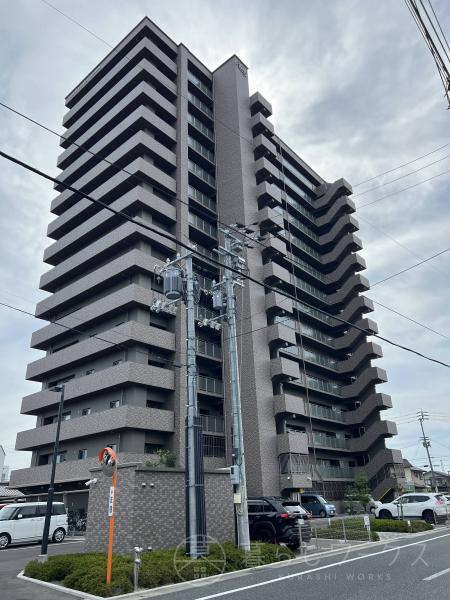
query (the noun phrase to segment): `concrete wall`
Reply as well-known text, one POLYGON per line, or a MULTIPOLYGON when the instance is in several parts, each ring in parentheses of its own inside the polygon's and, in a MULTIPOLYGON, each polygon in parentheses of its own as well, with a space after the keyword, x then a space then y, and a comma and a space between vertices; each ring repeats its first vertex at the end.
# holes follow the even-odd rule
MULTIPOLYGON (((135 463, 118 467, 115 522, 114 552, 120 554, 132 552, 133 547, 137 545, 146 548, 151 545, 153 550, 174 547, 185 542, 185 486, 184 471, 180 469, 151 469, 135 463)), ((207 513, 207 533, 209 537, 221 542, 234 540, 233 494, 228 474, 206 471, 205 476, 206 507, 207 513)), ((86 535, 86 551, 106 551, 108 536, 108 519, 107 515, 109 491, 111 479, 104 476, 100 469, 93 469, 90 474, 98 480, 97 484, 91 486, 89 498, 89 510, 86 535)))

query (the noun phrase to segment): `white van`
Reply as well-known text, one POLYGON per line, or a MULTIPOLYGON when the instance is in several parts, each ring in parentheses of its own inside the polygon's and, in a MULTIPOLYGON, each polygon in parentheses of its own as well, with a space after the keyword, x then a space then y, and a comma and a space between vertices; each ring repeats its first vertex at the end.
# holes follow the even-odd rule
MULTIPOLYGON (((24 503, 22 504, 10 504, 4 507, 0 511, 0 549, 5 549, 11 544, 18 544, 42 540, 46 509, 46 503, 24 503)), ((49 532, 49 540, 58 543, 63 541, 68 530, 68 522, 66 509, 64 503, 54 502, 52 508, 52 513, 49 532)))

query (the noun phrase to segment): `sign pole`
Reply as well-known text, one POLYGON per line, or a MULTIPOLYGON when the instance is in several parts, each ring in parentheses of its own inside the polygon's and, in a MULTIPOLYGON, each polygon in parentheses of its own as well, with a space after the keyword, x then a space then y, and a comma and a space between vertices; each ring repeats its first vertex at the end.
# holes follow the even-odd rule
POLYGON ((113 538, 114 538, 114 525, 115 499, 117 479, 117 469, 116 467, 112 476, 112 480, 110 488, 110 492, 108 508, 109 524, 108 552, 107 559, 107 565, 106 584, 110 584, 111 580, 112 568, 113 538))
POLYGON ((112 573, 112 560, 113 550, 114 532, 115 510, 116 489, 117 481, 117 457, 115 452, 111 447, 106 447, 99 452, 99 459, 103 473, 108 477, 112 477, 109 492, 108 508, 109 526, 108 545, 107 560, 106 585, 110 584, 112 573))

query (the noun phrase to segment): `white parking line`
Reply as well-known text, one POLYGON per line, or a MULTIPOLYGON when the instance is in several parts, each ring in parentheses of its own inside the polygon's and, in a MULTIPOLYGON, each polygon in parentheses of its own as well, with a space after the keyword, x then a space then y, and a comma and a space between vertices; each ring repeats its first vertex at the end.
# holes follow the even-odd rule
MULTIPOLYGON (((36 550, 36 548, 40 547, 40 543, 39 545, 35 545, 17 546, 8 547, 5 551, 6 553, 16 550, 22 550, 20 551, 29 550, 36 550)), ((60 546, 73 544, 80 543, 84 542, 84 539, 80 540, 76 540, 63 542, 56 545, 53 547, 60 547, 60 546)))
POLYGON ((443 570, 423 579, 423 581, 430 581, 447 573, 450 573, 450 568, 446 568, 448 569, 443 570))
POLYGON ((438 537, 411 543, 361 556, 355 557, 304 571, 300 571, 288 575, 257 583, 237 588, 198 598, 195 600, 210 600, 237 593, 247 590, 294 578, 315 572, 342 565, 391 552, 426 543, 430 543, 436 540, 450 536, 450 533, 438 537))

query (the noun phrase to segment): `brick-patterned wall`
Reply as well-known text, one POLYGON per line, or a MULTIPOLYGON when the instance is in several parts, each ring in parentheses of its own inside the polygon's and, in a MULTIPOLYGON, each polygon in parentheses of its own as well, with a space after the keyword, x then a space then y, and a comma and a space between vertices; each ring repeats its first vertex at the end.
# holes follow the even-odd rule
MULTIPOLYGON (((156 549, 174 547, 185 541, 185 486, 184 471, 180 469, 151 469, 135 463, 119 466, 118 470, 115 519, 114 553, 131 553, 134 546, 149 547, 156 549)), ((220 542, 234 540, 233 495, 228 473, 205 472, 205 486, 208 536, 220 542)), ((86 541, 86 551, 107 551, 108 530, 107 505, 111 480, 103 475, 100 470, 94 469, 90 474, 99 481, 90 489, 86 541)))

